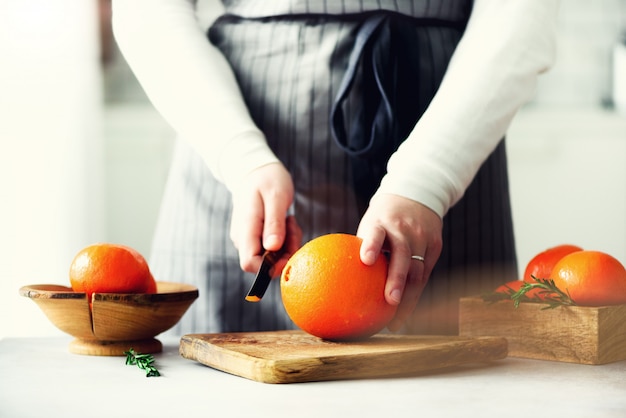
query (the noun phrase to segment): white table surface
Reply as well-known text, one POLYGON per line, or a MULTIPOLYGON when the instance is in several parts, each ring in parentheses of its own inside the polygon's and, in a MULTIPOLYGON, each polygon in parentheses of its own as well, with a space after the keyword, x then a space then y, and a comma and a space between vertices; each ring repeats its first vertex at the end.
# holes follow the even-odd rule
POLYGON ((96 357, 71 354, 67 349, 71 338, 54 337, 50 338, 8 338, 0 341, 0 418, 41 417, 242 417, 386 417, 586 417, 626 417, 626 361, 594 366, 513 358, 509 357, 489 364, 473 365, 409 377, 275 385, 256 382, 215 370, 179 356, 177 338, 163 338, 164 352, 155 355, 156 365, 163 376, 147 378, 142 370, 124 364, 124 357, 96 357))

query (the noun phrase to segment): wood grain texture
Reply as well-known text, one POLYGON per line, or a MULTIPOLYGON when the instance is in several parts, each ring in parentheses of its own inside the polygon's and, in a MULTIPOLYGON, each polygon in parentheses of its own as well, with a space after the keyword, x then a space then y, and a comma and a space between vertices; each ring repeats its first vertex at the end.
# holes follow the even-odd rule
POLYGON ((27 297, 34 301, 54 326, 62 331, 77 338, 93 338, 91 314, 86 294, 73 292, 71 288, 58 285, 33 285, 21 287, 19 292, 22 296, 27 297))
POLYGON ((132 348, 137 352, 143 354, 154 353, 158 353, 162 351, 163 347, 162 343, 155 338, 147 338, 142 340, 124 341, 102 341, 91 339, 84 339, 76 338, 69 343, 69 351, 74 354, 98 356, 125 356, 125 352, 132 348))
POLYGON ((76 338, 70 345, 70 352, 78 354, 97 355, 123 355, 123 351, 131 347, 143 352, 157 352, 162 350, 162 344, 153 337, 167 330, 177 323, 198 296, 198 289, 188 284, 169 282, 157 282, 157 294, 129 294, 99 293, 93 294, 91 306, 85 293, 73 291, 70 287, 46 284, 23 286, 20 290, 20 295, 32 299, 56 327, 76 338))
POLYGON ((626 305, 595 307, 561 307, 554 309, 545 309, 545 304, 523 303, 516 309, 510 300, 490 304, 477 297, 460 299, 459 333, 464 336, 475 337, 488 335, 505 337, 509 343, 509 356, 516 357, 587 364, 605 364, 626 359, 626 305))
POLYGON ((492 337, 473 338, 450 336, 425 336, 377 335, 361 342, 328 342, 300 331, 264 332, 212 334, 191 334, 183 336, 180 343, 180 353, 182 357, 193 360, 222 371, 253 380, 268 383, 286 383, 367 378, 403 375, 471 363, 487 362, 504 358, 507 354, 507 343, 504 338, 492 337))

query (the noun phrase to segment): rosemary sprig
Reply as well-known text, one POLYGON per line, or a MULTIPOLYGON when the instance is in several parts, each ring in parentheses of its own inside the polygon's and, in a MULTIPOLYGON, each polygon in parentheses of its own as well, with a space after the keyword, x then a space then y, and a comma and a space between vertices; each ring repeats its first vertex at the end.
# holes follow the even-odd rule
POLYGON ((568 291, 563 291, 557 287, 552 279, 539 279, 533 276, 531 276, 535 282, 533 283, 524 283, 518 291, 509 296, 513 301, 516 309, 522 301, 529 299, 527 293, 534 289, 541 289, 531 298, 539 302, 548 304, 548 306, 543 309, 552 309, 561 306, 575 306, 576 304, 571 298, 568 291))
POLYGON ((552 309, 561 306, 575 306, 576 304, 571 298, 568 292, 564 292, 556 286, 553 280, 549 279, 539 279, 533 276, 534 283, 523 283, 518 291, 509 287, 504 291, 494 292, 482 295, 483 302, 494 303, 503 300, 512 300, 516 309, 521 302, 543 303, 548 305, 542 309, 552 309), (534 289, 540 289, 535 292, 529 293, 534 289))
POLYGON ((481 296, 484 301, 490 303, 495 303, 499 301, 506 300, 516 300, 517 302, 515 305, 516 308, 520 302, 531 302, 540 303, 545 301, 537 295, 544 292, 538 292, 530 295, 525 292, 521 294, 518 294, 519 290, 512 288, 505 284, 506 290, 494 291, 485 293, 481 296))
POLYGON ((156 377, 161 375, 154 365, 154 359, 153 355, 149 354, 145 354, 137 353, 132 347, 127 351, 123 353, 126 355, 126 365, 137 365, 141 369, 146 371, 146 377, 156 377))

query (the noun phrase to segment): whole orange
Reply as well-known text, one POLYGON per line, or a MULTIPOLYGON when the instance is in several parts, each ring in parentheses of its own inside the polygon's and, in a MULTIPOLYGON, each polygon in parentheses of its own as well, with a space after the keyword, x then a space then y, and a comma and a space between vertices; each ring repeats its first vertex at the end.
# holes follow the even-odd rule
POLYGON ((354 235, 337 233, 320 236, 308 242, 291 256, 281 274, 281 286, 282 298, 286 311, 295 324, 306 332, 322 339, 340 341, 363 339, 373 335, 382 330, 394 316, 397 308, 387 303, 384 294, 388 264, 386 257, 381 255, 373 265, 369 266, 361 262, 359 252, 362 240, 354 235))
POLYGON ((556 264, 551 274, 551 278, 559 289, 569 294, 572 300, 577 304, 583 306, 594 306, 613 305, 626 303, 626 269, 621 262, 609 254, 598 251, 578 251, 565 256, 556 264))
POLYGON ((156 283, 144 258, 139 252, 132 248, 124 245, 105 243, 98 243, 86 247, 79 251, 71 262, 69 276, 72 289, 76 292, 85 292, 91 302, 93 293, 156 293, 156 283))
POLYGON ((558 261, 566 255, 578 251, 582 251, 583 249, 575 245, 567 244, 563 244, 548 249, 534 256, 527 265, 523 277, 523 281, 530 283, 534 283, 535 281, 533 277, 540 279, 548 279, 554 267, 558 261))

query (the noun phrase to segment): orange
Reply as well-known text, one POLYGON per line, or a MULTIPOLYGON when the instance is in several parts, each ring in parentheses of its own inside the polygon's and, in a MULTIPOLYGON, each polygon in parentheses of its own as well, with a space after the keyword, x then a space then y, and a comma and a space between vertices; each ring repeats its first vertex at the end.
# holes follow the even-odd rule
POLYGON ((122 245, 106 243, 97 243, 84 248, 77 253, 70 265, 69 277, 72 289, 76 292, 85 292, 91 302, 93 293, 156 293, 156 283, 143 256, 132 248, 122 245))
POLYGON ((337 233, 320 236, 308 242, 290 257, 282 272, 280 281, 283 304, 289 316, 298 327, 310 334, 326 340, 341 341, 364 339, 375 334, 383 329, 395 315, 397 307, 387 303, 384 294, 388 264, 386 257, 381 255, 373 265, 369 266, 361 262, 359 252, 362 240, 354 235, 337 233))
POLYGON ((524 282, 520 280, 513 280, 515 281, 510 281, 499 286, 495 289, 496 294, 497 293, 504 293, 517 292, 521 287, 524 282))
POLYGON ((534 256, 527 265, 523 277, 523 281, 530 283, 535 283, 533 276, 537 279, 548 279, 556 263, 566 255, 578 251, 582 251, 582 248, 575 245, 567 244, 563 244, 548 249, 534 256))
POLYGON ((597 306, 621 304, 626 303, 626 269, 621 262, 609 254, 598 251, 578 251, 565 256, 556 264, 550 276, 557 288, 569 294, 571 298, 578 306, 597 306))

